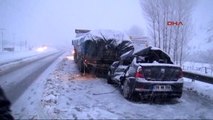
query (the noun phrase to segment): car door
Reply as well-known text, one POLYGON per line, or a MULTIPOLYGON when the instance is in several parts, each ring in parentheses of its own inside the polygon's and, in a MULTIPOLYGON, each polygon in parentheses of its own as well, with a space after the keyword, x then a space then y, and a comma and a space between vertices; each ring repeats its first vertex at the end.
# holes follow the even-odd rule
POLYGON ((114 75, 115 73, 115 80, 119 81, 120 83, 121 79, 123 79, 125 76, 125 74, 128 69, 129 69, 129 65, 131 64, 133 57, 131 59, 130 57, 122 60, 121 60, 119 65, 116 69, 114 75))
POLYGON ((114 76, 114 73, 116 69, 119 65, 119 61, 117 61, 113 62, 113 63, 110 67, 108 75, 110 75, 111 79, 113 80, 114 76))
POLYGON ((129 67, 126 65, 120 65, 115 69, 114 76, 114 80, 116 81, 120 81, 120 78, 124 76, 125 70, 129 67))

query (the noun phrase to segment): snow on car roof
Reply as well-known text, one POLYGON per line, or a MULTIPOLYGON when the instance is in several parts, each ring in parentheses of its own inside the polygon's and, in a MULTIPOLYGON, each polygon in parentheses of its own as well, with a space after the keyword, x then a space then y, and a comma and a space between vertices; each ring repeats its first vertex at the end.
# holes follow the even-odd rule
POLYGON ((179 66, 174 64, 170 64, 160 63, 155 62, 153 63, 137 63, 143 66, 163 66, 176 67, 181 67, 179 66))
POLYGON ((155 47, 151 47, 151 50, 162 50, 159 48, 155 47))
POLYGON ((148 48, 150 48, 150 50, 159 50, 165 53, 167 52, 165 52, 161 49, 157 47, 149 46, 147 47, 143 47, 139 48, 139 47, 136 49, 135 49, 134 53, 140 52, 142 50, 148 48))

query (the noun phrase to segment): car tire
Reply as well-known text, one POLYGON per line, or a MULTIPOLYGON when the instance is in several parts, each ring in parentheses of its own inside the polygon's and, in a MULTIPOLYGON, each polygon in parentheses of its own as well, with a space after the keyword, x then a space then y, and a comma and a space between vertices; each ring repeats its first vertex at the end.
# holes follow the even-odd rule
POLYGON ((122 92, 122 96, 123 95, 125 99, 130 100, 132 100, 132 96, 133 98, 132 94, 133 96, 132 86, 128 80, 125 80, 123 84, 122 92))
POLYGON ((108 85, 109 84, 113 84, 113 80, 112 82, 110 71, 108 71, 107 80, 108 85))

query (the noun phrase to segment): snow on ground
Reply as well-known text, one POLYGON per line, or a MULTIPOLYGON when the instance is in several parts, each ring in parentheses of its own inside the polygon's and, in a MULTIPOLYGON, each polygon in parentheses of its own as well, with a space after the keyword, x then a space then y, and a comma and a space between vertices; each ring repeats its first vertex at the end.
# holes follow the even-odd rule
POLYGON ((196 81, 186 78, 184 78, 184 88, 189 91, 193 92, 209 99, 213 100, 213 94, 210 93, 213 93, 213 85, 211 84, 206 83, 198 81, 194 80, 196 81))
POLYGON ((34 50, 30 51, 19 51, 9 52, 3 51, 5 52, 0 52, 0 65, 6 63, 11 62, 15 60, 22 59, 28 57, 30 57, 38 55, 45 53, 52 52, 52 51, 56 51, 56 49, 52 48, 48 48, 47 50, 43 51, 44 52, 34 50))
POLYGON ((77 67, 73 60, 63 59, 47 77, 41 77, 40 82, 36 83, 32 86, 29 89, 18 101, 13 107, 15 118, 34 118, 32 119, 40 118, 59 119, 63 118, 76 119, 137 119, 148 119, 152 118, 165 119, 192 119, 201 118, 199 119, 213 118, 212 111, 213 113, 213 105, 211 100, 206 99, 198 94, 194 94, 194 92, 188 92, 188 89, 184 89, 184 93, 182 98, 169 101, 165 102, 161 104, 156 104, 136 102, 132 102, 125 100, 118 90, 114 86, 107 84, 106 80, 102 78, 98 78, 93 75, 86 74, 85 76, 82 76, 77 69, 77 67), (40 94, 38 95, 32 94, 35 92, 40 94))
POLYGON ((0 52, 0 73, 8 70, 12 68, 16 68, 15 67, 23 65, 38 59, 49 55, 54 53, 59 52, 56 49, 50 48, 42 52, 34 51, 30 51, 14 52, 0 52))
MULTIPOLYGON (((76 68, 76 64, 72 61, 68 61, 64 59, 57 69, 51 74, 47 80, 46 85, 46 89, 43 96, 45 96, 42 103, 47 112, 51 118, 55 118, 88 119, 94 119, 101 118, 105 119, 110 118, 122 119, 127 118, 185 118, 197 118, 201 117, 205 118, 207 115, 207 119, 210 115, 209 111, 203 116, 199 113, 195 111, 199 106, 192 106, 188 102, 188 96, 186 95, 183 97, 187 97, 187 102, 184 98, 183 102, 182 99, 178 100, 173 104, 169 105, 156 105, 133 103, 128 101, 123 98, 119 91, 114 91, 116 88, 106 83, 105 79, 97 78, 91 75, 81 76, 76 68), (188 110, 186 114, 184 109, 188 110), (108 92, 110 94, 104 94, 108 92)), ((201 108, 201 111, 206 111, 201 108)))
POLYGON ((58 63, 61 62, 61 61, 67 53, 65 53, 65 54, 58 58, 51 66, 47 68, 47 70, 38 77, 31 86, 27 88, 25 92, 15 101, 11 107, 12 113, 16 120, 17 119, 34 119, 36 118, 45 119, 49 118, 45 111, 44 111, 42 106, 41 105, 41 100, 45 85, 46 81, 46 79, 50 73, 54 70, 58 63))
POLYGON ((182 98, 164 102, 159 104, 152 103, 130 102, 123 98, 118 89, 113 86, 108 84, 104 78, 97 78, 96 76, 87 74, 84 77, 80 74, 74 61, 66 58, 66 53, 57 60, 34 82, 11 107, 13 116, 17 119, 52 119, 56 118, 58 119, 62 118, 77 119, 154 119, 199 119, 208 119, 213 118, 213 106, 212 102, 213 98, 211 94, 213 91, 212 85, 196 81, 192 82, 188 79, 184 79, 184 90, 182 98))

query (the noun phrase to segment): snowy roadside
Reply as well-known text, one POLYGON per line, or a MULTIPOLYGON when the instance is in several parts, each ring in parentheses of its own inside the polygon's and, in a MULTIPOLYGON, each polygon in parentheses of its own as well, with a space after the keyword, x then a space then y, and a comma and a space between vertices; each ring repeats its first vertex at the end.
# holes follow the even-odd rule
POLYGON ((49 55, 58 52, 57 50, 53 50, 51 51, 50 51, 42 53, 36 54, 37 55, 32 54, 30 55, 29 53, 25 55, 23 54, 20 56, 14 57, 10 60, 12 61, 9 61, 5 64, 4 65, 0 65, 0 73, 8 70, 9 69, 14 68, 18 66, 21 66, 22 65, 38 59, 49 55))
POLYGON ((17 99, 15 103, 13 103, 11 107, 12 113, 16 120, 17 119, 32 119, 36 118, 45 119, 49 118, 43 110, 43 107, 41 107, 41 102, 42 94, 44 90, 44 84, 46 83, 46 79, 51 72, 53 72, 53 71, 57 65, 68 53, 65 53, 57 59, 54 63, 46 69, 44 73, 42 73, 32 85, 28 87, 24 93, 17 99))
POLYGON ((147 104, 130 102, 124 99, 118 90, 114 87, 106 83, 106 80, 101 78, 97 78, 94 76, 86 74, 84 77, 80 75, 76 65, 74 62, 64 58, 58 65, 56 69, 49 75, 45 82, 44 89, 41 100, 41 105, 45 114, 47 114, 48 118, 55 119, 106 119, 151 119, 155 118, 162 119, 195 119, 199 118, 204 119, 209 118, 213 118, 212 111, 213 113, 213 106, 209 100, 204 100, 197 95, 193 95, 184 93, 182 98, 163 104, 147 104))
MULTIPOLYGON (((213 113, 213 106, 211 100, 206 100, 199 94, 187 94, 190 93, 197 93, 195 91, 200 89, 206 85, 199 84, 196 88, 197 81, 192 83, 190 80, 183 79, 186 84, 184 86, 184 92, 182 98, 161 104, 139 103, 130 102, 124 99, 120 92, 114 86, 107 84, 106 80, 102 78, 98 78, 92 75, 86 74, 85 76, 81 76, 74 61, 66 58, 67 52, 57 60, 26 90, 12 106, 12 110, 13 116, 17 119, 77 119, 154 119, 199 119, 208 119, 213 118, 212 111, 213 113)), ((211 90, 213 88, 210 86, 211 90)), ((207 94, 209 92, 204 92, 207 94)))
POLYGON ((195 81, 190 80, 192 79, 184 78, 184 90, 187 90, 188 92, 192 92, 199 95, 211 100, 213 100, 213 94, 210 93, 213 93, 213 85, 211 84, 206 83, 198 81, 195 80, 195 81))
POLYGON ((51 48, 47 49, 46 51, 40 52, 33 50, 35 51, 23 51, 19 52, 21 51, 15 52, 0 52, 0 65, 12 62, 18 60, 32 57, 37 56, 43 54, 45 54, 51 52, 55 52, 58 50, 51 48))
MULTIPOLYGON (((73 119, 96 119, 100 118, 104 119, 113 118, 119 119, 124 118, 132 118, 131 116, 123 114, 121 109, 117 114, 114 108, 118 108, 120 105, 120 101, 126 101, 119 93, 118 91, 114 91, 115 90, 113 86, 107 84, 105 80, 101 78, 96 78, 95 76, 86 74, 84 77, 80 75, 76 65, 73 61, 69 61, 65 58, 59 65, 57 69, 48 77, 45 85, 45 89, 43 94, 42 103, 44 109, 48 114, 51 119, 60 119, 64 118, 73 119), (117 94, 109 94, 113 91, 117 94), (100 94, 101 95, 95 95, 100 94)), ((125 108, 120 108, 124 110, 130 109, 122 105, 125 108)))
POLYGON ((0 64, 7 62, 14 61, 12 60, 23 58, 29 56, 27 57, 36 55, 41 54, 39 52, 35 51, 24 51, 20 52, 21 51, 17 52, 0 52, 0 64))

